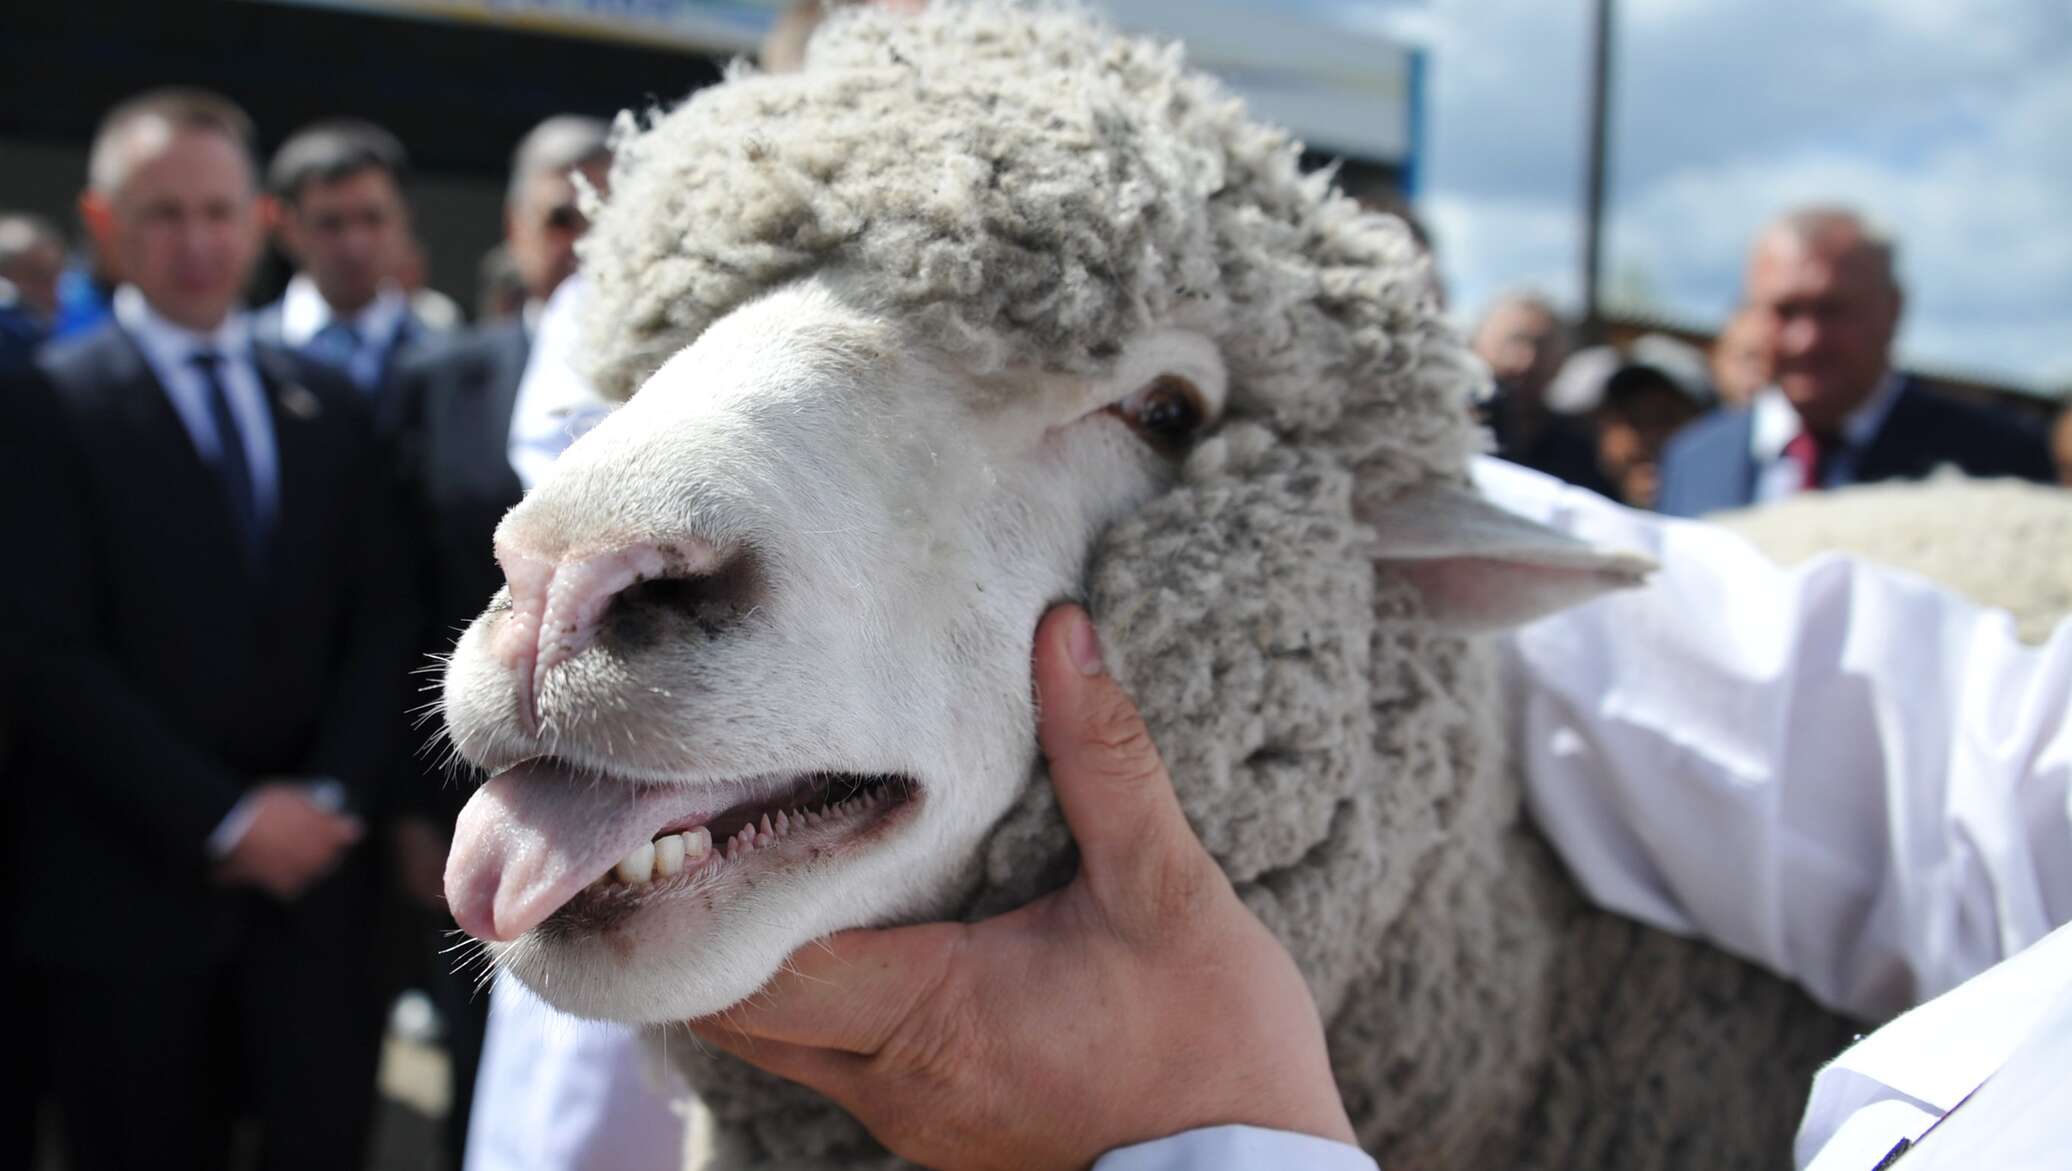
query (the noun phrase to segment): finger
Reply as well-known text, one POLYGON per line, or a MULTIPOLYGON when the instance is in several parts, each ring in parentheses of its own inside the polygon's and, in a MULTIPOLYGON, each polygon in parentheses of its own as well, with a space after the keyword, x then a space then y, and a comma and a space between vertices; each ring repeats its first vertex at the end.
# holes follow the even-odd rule
POLYGON ((737 1036, 864 1055, 876 1054, 914 1012, 933 1002, 946 983, 966 929, 955 924, 927 924, 913 927, 842 932, 795 951, 782 969, 758 992, 718 1016, 693 1023, 694 1027, 715 1021, 737 1036))
POLYGON ((776 1076, 807 1086, 839 1101, 847 1097, 847 1089, 857 1076, 865 1059, 852 1053, 797 1044, 749 1035, 735 1028, 722 1015, 688 1022, 691 1032, 702 1042, 776 1076))
POLYGON ((1083 872, 1106 903, 1113 894, 1142 894, 1164 884, 1174 871, 1206 864, 1206 855, 1182 813, 1164 765, 1135 705, 1100 661, 1097 640, 1085 611, 1067 604, 1052 609, 1038 626, 1035 668, 1040 707, 1038 731, 1057 798, 1080 851, 1083 872))

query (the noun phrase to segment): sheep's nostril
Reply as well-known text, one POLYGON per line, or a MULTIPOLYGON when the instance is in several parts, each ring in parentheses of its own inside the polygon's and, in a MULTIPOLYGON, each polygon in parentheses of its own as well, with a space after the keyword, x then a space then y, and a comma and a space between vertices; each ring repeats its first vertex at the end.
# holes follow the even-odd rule
POLYGON ((493 631, 491 645, 515 675, 519 716, 529 731, 538 733, 539 697, 548 677, 558 666, 582 654, 621 612, 641 613, 644 593, 627 602, 627 591, 676 581, 685 585, 662 588, 686 593, 698 600, 689 607, 709 627, 744 603, 754 580, 753 564, 737 551, 723 551, 704 541, 686 540, 668 544, 634 544, 595 555, 558 559, 533 555, 500 540, 497 555, 506 572, 510 602, 493 631))
POLYGON ((746 553, 736 553, 713 572, 678 576, 670 575, 640 581, 617 593, 603 617, 603 637, 619 649, 634 650, 684 635, 686 623, 706 638, 718 637, 755 607, 761 584, 754 559, 746 553))

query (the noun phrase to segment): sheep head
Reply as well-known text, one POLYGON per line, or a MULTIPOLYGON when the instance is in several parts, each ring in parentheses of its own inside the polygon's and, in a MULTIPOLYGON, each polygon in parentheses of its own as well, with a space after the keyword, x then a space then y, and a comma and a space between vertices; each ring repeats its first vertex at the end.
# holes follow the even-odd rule
MULTIPOLYGON (((463 815, 447 883, 458 920, 549 1002, 583 1015, 656 1022, 715 1012, 751 994, 794 949, 832 930, 944 913, 971 887, 981 847, 1038 768, 1028 662, 1037 616, 1119 553, 1101 535, 1154 499, 1272 487, 1310 500, 1338 550, 1401 569, 1439 620, 1467 625, 1514 620, 1632 577, 1633 569, 1502 517, 1459 486, 1470 444, 1468 363, 1432 312, 1421 267, 1399 223, 1362 213, 1295 168, 1296 151, 1162 48, 1117 37, 1076 11, 956 3, 916 17, 852 13, 821 38, 801 76, 735 78, 625 137, 589 251, 597 379, 627 402, 574 446, 498 530, 509 586, 461 639, 445 682, 446 719, 459 752, 492 776, 463 815)), ((1132 637, 1099 615, 1120 664, 1132 637)), ((1339 603, 1371 608, 1374 593, 1356 589, 1339 603)))

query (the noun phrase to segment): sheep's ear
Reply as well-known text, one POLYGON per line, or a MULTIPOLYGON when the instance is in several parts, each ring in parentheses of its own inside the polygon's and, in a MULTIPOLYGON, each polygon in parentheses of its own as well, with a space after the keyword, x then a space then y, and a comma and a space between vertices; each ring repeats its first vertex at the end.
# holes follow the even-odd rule
POLYGON ((1428 612, 1443 628, 1460 632, 1486 631, 1517 625, 1616 589, 1638 585, 1654 566, 1645 556, 1603 551, 1567 535, 1502 510, 1465 486, 1436 485, 1418 488, 1388 501, 1369 520, 1376 532, 1378 565, 1409 580, 1423 594, 1428 612))

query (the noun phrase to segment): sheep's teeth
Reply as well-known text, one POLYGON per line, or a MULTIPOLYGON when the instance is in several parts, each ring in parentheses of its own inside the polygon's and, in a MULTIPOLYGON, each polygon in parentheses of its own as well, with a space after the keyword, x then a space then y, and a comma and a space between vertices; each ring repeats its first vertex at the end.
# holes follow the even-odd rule
POLYGON ((673 876, 682 870, 686 854, 683 834, 670 834, 654 841, 654 869, 657 874, 664 877, 673 876))
POLYGON ((624 882, 637 885, 648 882, 652 875, 656 858, 656 851, 653 842, 644 843, 626 856, 614 869, 614 873, 624 882))
POLYGON ((712 840, 709 830, 703 826, 679 835, 684 842, 684 857, 687 862, 695 862, 704 858, 711 852, 712 840))

